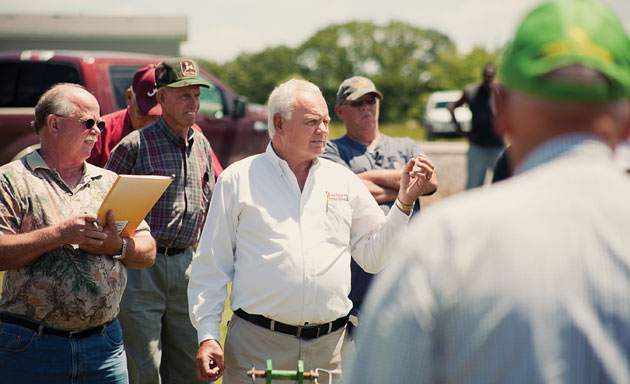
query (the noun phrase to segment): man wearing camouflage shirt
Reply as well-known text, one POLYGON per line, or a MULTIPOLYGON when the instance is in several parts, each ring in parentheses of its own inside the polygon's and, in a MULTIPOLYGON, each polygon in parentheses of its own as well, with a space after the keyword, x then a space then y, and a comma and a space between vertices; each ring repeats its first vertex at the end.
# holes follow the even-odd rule
POLYGON ((81 86, 74 84, 61 84, 53 87, 42 96, 36 107, 33 126, 40 137, 41 148, 21 159, 0 167, 0 269, 5 271, 0 311, 0 382, 15 383, 127 383, 127 370, 120 326, 116 318, 127 277, 125 266, 139 269, 152 265, 155 257, 155 243, 150 235, 148 225, 143 222, 131 238, 119 237, 111 210, 104 227, 97 224, 96 212, 116 178, 114 173, 85 163, 102 128, 97 100, 81 86))

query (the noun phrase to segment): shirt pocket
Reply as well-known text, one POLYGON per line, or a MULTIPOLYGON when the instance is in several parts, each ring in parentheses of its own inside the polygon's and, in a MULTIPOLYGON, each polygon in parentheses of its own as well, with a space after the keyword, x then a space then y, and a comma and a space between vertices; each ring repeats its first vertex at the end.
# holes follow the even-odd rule
POLYGON ((350 242, 350 230, 352 219, 352 211, 348 202, 344 200, 332 200, 327 203, 326 211, 325 228, 327 241, 337 245, 348 246, 350 242))

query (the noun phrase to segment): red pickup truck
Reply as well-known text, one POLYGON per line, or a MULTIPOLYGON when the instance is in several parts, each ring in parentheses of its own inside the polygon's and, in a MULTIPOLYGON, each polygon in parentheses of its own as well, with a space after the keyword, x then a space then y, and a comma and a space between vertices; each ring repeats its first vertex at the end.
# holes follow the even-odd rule
MULTIPOLYGON (((39 143, 39 138, 29 124, 34 118, 34 107, 44 91, 54 84, 61 82, 77 83, 86 87, 98 100, 102 115, 126 108, 125 91, 130 85, 134 72, 143 65, 161 62, 166 57, 141 54, 112 52, 60 51, 24 51, 20 52, 0 52, 0 166, 10 161, 23 150, 28 150, 39 143)), ((201 89, 201 107, 196 121, 210 142, 223 167, 243 158, 264 151, 269 140, 267 132, 267 113, 265 107, 250 104, 210 73, 202 68, 202 74, 214 87, 201 89)))

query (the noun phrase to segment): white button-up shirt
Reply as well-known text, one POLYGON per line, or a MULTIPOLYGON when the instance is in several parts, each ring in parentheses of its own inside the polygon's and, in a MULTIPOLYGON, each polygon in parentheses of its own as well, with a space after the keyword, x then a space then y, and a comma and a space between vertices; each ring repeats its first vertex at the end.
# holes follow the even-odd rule
POLYGON ((357 176, 345 167, 323 159, 314 159, 302 192, 287 162, 279 158, 270 145, 265 153, 234 163, 221 174, 214 193, 198 250, 192 263, 188 292, 191 320, 198 332, 199 341, 220 338, 219 326, 227 292, 227 282, 232 281, 231 305, 234 310, 240 308, 249 313, 263 315, 274 320, 293 325, 326 323, 346 315, 353 306, 347 296, 350 290, 350 255, 367 271, 374 273, 383 269, 389 257, 384 250, 392 238, 407 226, 408 216, 394 208, 386 217, 367 189, 357 176))

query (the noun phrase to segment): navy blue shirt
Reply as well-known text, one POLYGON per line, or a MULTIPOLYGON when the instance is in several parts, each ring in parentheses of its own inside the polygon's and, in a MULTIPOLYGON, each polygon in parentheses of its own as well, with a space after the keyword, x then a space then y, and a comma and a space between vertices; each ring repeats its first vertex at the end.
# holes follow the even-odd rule
POLYGON ((483 147, 503 147, 503 141, 496 134, 493 128, 493 119, 490 100, 491 92, 480 84, 469 86, 464 90, 468 100, 468 104, 472 114, 472 120, 470 136, 470 142, 483 147))

